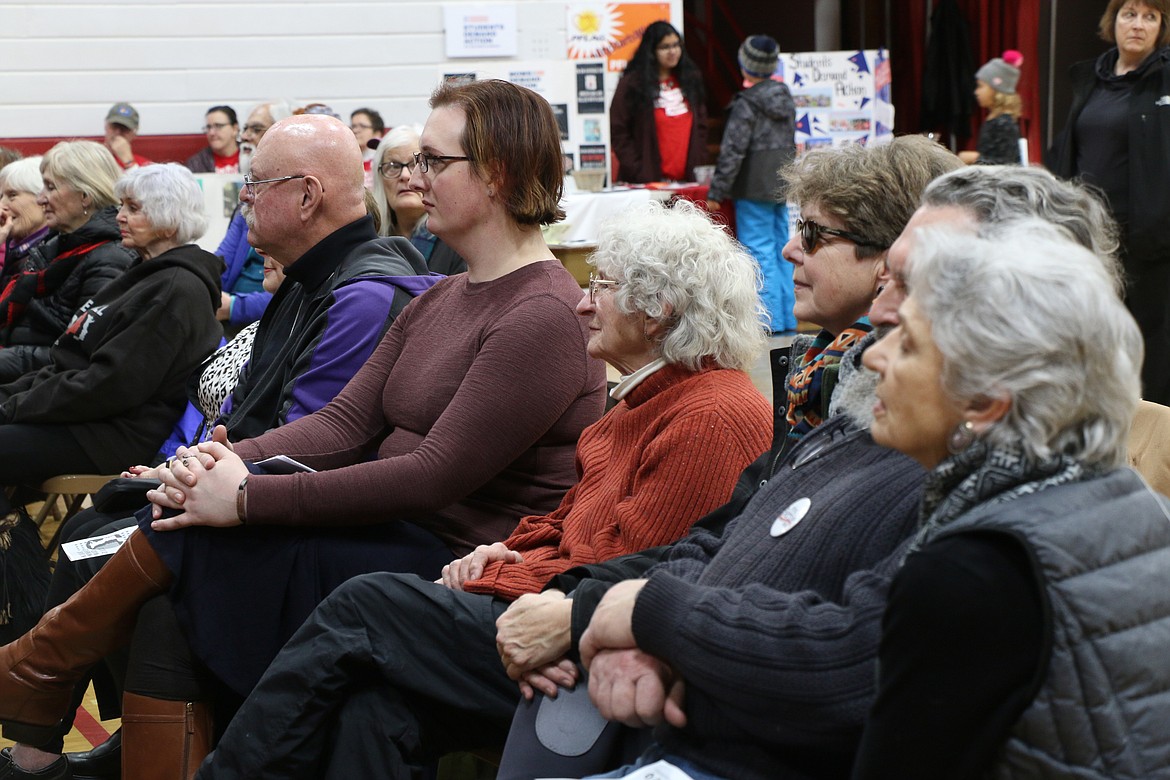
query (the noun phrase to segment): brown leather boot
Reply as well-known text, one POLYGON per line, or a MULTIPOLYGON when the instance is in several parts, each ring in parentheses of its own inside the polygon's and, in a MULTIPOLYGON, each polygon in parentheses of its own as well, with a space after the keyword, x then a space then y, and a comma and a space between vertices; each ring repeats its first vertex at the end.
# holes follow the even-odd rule
POLYGON ((147 599, 165 592, 173 577, 144 536, 136 531, 88 583, 63 604, 47 612, 33 629, 15 641, 0 648, 0 720, 35 726, 52 726, 60 721, 69 705, 74 685, 88 667, 129 640, 140 607, 147 599))
POLYGON ((122 730, 123 735, 122 758, 122 780, 187 780, 193 778, 203 759, 211 751, 212 725, 211 707, 207 703, 160 700, 127 692, 123 694, 122 730))

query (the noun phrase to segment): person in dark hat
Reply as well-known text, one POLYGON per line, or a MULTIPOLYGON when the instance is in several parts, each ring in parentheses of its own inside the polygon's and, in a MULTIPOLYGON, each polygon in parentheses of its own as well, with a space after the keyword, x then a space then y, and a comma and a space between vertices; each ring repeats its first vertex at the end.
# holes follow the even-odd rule
POLYGON ((765 35, 752 35, 745 40, 738 51, 738 60, 746 89, 734 97, 730 106, 719 157, 708 195, 709 206, 716 210, 726 198, 734 199, 738 238, 760 264, 764 282, 762 297, 771 318, 771 330, 775 332, 794 330, 797 323, 793 313, 794 297, 792 267, 781 257, 781 250, 788 239, 788 216, 777 171, 795 156, 795 105, 788 87, 772 78, 777 68, 780 48, 775 39, 765 35))
POLYGON ((114 155, 123 170, 129 170, 138 166, 150 164, 152 161, 133 152, 132 143, 137 135, 139 127, 139 112, 127 102, 118 102, 111 107, 105 120, 105 144, 114 155))

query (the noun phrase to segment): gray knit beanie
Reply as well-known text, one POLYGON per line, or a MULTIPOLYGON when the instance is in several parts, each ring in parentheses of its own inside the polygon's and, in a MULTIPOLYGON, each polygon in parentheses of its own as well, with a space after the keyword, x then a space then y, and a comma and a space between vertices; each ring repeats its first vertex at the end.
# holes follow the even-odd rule
POLYGON ((976 79, 987 84, 994 90, 1001 93, 1011 95, 1016 93, 1016 86, 1020 76, 1020 70, 1007 63, 1001 58, 993 58, 982 66, 976 73, 976 79))
POLYGON ((761 78, 768 78, 775 72, 779 56, 780 46, 774 39, 765 35, 755 35, 747 38, 738 50, 738 62, 743 71, 750 76, 761 78))

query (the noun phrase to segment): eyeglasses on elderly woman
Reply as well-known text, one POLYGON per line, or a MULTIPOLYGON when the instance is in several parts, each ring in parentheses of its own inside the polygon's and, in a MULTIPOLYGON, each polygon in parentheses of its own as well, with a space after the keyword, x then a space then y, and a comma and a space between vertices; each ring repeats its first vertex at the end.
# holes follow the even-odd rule
POLYGON ((413 171, 415 167, 418 163, 414 160, 406 162, 399 162, 391 160, 382 163, 378 169, 381 176, 385 179, 393 181, 399 179, 405 170, 413 171))
POLYGON ((596 292, 599 288, 606 289, 617 286, 620 282, 595 276, 592 272, 589 275, 588 287, 591 304, 595 303, 596 292))
POLYGON ((888 249, 890 245, 868 239, 856 233, 838 229, 826 227, 814 221, 801 219, 795 223, 800 234, 802 250, 807 254, 813 253, 825 236, 832 236, 846 239, 860 246, 865 246, 880 249, 888 249))

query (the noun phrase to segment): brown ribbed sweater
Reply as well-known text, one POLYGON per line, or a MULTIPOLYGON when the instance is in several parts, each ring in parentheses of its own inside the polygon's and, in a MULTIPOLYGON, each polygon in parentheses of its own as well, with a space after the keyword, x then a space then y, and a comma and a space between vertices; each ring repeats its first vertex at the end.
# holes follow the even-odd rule
POLYGON ((580 479, 550 515, 525 517, 504 544, 523 555, 522 563, 489 563, 480 579, 464 583, 464 590, 512 600, 525 593, 538 591, 549 578, 573 566, 602 561, 682 538, 694 521, 726 501, 740 472, 770 445, 773 411, 743 371, 709 368, 696 373, 670 364, 648 377, 599 421, 585 430, 577 446, 577 469, 580 479))
POLYGON ((397 518, 410 520, 441 536, 456 556, 509 535, 520 516, 550 509, 573 483, 575 445, 582 431, 600 415, 604 397, 604 367, 586 354, 584 320, 574 312, 581 290, 557 260, 531 264, 495 280, 472 284, 464 274, 444 279, 405 308, 367 362, 333 401, 320 411, 236 445, 236 452, 247 461, 284 453, 319 470, 316 474, 252 475, 247 490, 249 524, 320 526, 371 524, 397 518))

